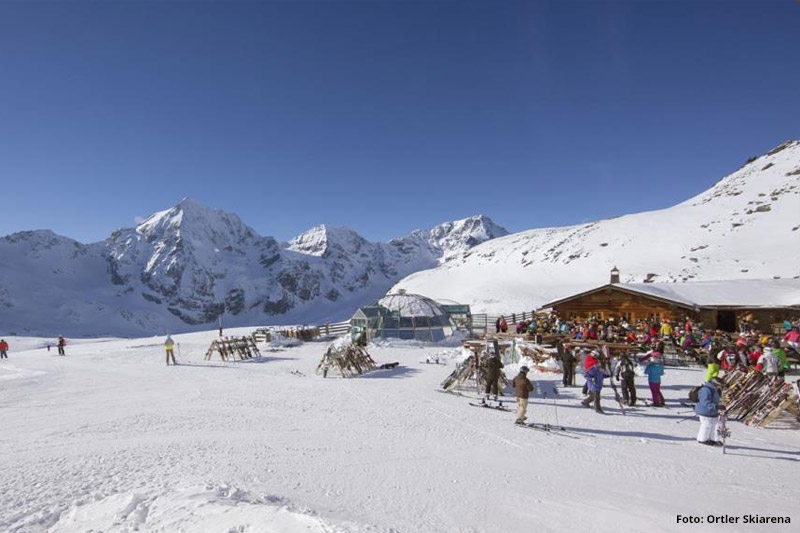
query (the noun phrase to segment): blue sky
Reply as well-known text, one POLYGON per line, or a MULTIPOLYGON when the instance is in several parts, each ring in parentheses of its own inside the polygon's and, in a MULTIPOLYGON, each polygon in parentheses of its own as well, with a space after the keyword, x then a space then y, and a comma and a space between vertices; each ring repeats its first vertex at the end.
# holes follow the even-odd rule
POLYGON ((103 239, 116 228, 134 226, 134 219, 174 205, 184 196, 236 214, 259 233, 286 240, 317 223, 350 227, 372 240, 385 240, 445 221, 483 213, 513 231, 568 224, 673 205, 705 189, 744 162, 789 138, 800 138, 800 69, 800 2, 764 1, 498 2, 429 1, 293 2, 0 2, 0 192, 3 208, 0 233, 46 228, 87 243, 103 239))

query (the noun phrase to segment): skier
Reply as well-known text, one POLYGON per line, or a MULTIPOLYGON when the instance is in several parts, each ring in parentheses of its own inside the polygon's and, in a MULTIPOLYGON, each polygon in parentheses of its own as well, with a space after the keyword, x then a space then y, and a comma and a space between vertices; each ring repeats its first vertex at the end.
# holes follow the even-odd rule
POLYGON ((715 356, 712 351, 709 351, 707 358, 707 371, 705 377, 705 381, 710 381, 718 376, 721 368, 719 362, 724 356, 726 350, 722 350, 715 356))
POLYGON ((527 418, 526 414, 527 410, 529 394, 533 389, 531 381, 526 377, 529 370, 527 366, 521 366, 519 373, 514 379, 512 383, 515 389, 515 393, 517 405, 517 418, 515 423, 519 424, 523 424, 527 418))
POLYGON ((0 339, 0 358, 8 358, 7 355, 7 351, 9 350, 9 346, 7 342, 3 339, 0 339))
POLYGON ((718 378, 713 379, 715 380, 705 382, 700 388, 698 392, 698 396, 699 400, 695 407, 695 412, 698 416, 700 421, 700 426, 697 437, 697 442, 701 444, 714 446, 722 444, 715 437, 719 420, 719 406, 721 398, 722 381, 718 378))
POLYGON ((57 338, 58 355, 65 356, 65 346, 66 342, 64 337, 62 336, 64 335, 59 335, 58 340, 57 338))
POLYGON ((600 364, 594 364, 589 369, 586 375, 588 394, 587 398, 580 402, 586 407, 591 407, 591 403, 594 402, 595 411, 600 414, 605 414, 600 405, 601 392, 605 375, 602 370, 600 364))
POLYGON ((623 353, 615 368, 615 372, 616 379, 621 383, 623 403, 628 406, 635 406, 636 402, 636 391, 634 382, 635 372, 633 363, 627 355, 623 353))
MULTIPOLYGON (((756 367, 758 371, 764 371, 767 376, 774 377, 778 375, 780 360, 773 352, 772 347, 765 347, 763 353, 758 360, 756 367)), ((0 348, 2 348, 1 344, 0 348)))
POLYGON ((173 353, 174 344, 173 340, 169 334, 164 343, 166 351, 166 361, 167 367, 170 363, 170 359, 172 360, 172 364, 175 365, 177 364, 174 357, 174 351, 173 353))
POLYGON ((574 386, 575 361, 575 357, 571 350, 564 346, 562 341, 560 339, 557 344, 557 349, 559 353, 559 357, 562 363, 563 376, 562 377, 562 383, 564 387, 570 386, 574 386))
POLYGON ((661 407, 665 405, 665 401, 660 389, 661 387, 661 377, 664 373, 663 364, 662 366, 660 353, 654 351, 650 356, 650 360, 644 371, 647 376, 652 398, 652 405, 656 407, 661 407))
POLYGON ((490 393, 493 393, 494 399, 497 400, 498 396, 498 382, 500 375, 500 371, 504 365, 495 351, 486 361, 486 384, 484 401, 489 398, 490 393))
MULTIPOLYGON (((597 359, 594 354, 594 352, 590 353, 587 349, 582 349, 580 353, 581 357, 581 363, 583 370, 584 377, 586 377, 590 369, 598 363, 597 359)), ((582 390, 583 396, 588 395, 589 391, 588 380, 584 384, 582 390)))

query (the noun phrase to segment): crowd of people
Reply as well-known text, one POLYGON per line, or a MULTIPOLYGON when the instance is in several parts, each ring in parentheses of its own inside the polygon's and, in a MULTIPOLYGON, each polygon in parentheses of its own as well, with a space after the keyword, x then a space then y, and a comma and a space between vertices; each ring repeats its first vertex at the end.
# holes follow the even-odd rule
MULTIPOLYGON (((518 322, 516 328, 517 333, 557 334, 556 351, 563 371, 562 384, 566 387, 575 386, 575 369, 581 367, 585 380, 581 404, 602 414, 601 395, 605 380, 610 378, 620 385, 620 401, 626 406, 635 406, 638 401, 635 384, 637 374, 647 378, 650 391, 649 406, 664 407, 665 401, 661 389, 661 381, 664 374, 664 353, 668 349, 694 358, 707 366, 704 383, 697 389, 694 410, 700 421, 697 441, 702 445, 718 446, 717 429, 721 407, 723 382, 719 375, 738 369, 750 369, 781 379, 793 363, 799 361, 800 330, 797 320, 788 319, 782 324, 785 332, 779 335, 771 335, 759 331, 754 323, 744 320, 738 333, 705 330, 703 324, 687 318, 679 323, 654 320, 631 324, 624 320, 564 320, 554 314, 518 322), (632 355, 623 350, 618 358, 608 357, 607 352, 585 343, 592 340, 636 345, 632 350, 640 355, 632 355)), ((528 388, 525 384, 527 369, 513 380, 518 400, 527 404, 528 388)), ((498 333, 507 329, 506 320, 501 316, 496 324, 498 333)), ((524 422, 525 410, 519 405, 517 423, 524 422)))

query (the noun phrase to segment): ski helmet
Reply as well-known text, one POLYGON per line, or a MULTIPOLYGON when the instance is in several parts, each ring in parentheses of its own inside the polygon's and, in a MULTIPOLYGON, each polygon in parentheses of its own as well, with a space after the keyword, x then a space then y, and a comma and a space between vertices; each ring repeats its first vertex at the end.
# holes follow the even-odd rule
POLYGON ((520 372, 523 373, 527 373, 529 372, 529 368, 527 366, 523 366, 520 368, 520 372))

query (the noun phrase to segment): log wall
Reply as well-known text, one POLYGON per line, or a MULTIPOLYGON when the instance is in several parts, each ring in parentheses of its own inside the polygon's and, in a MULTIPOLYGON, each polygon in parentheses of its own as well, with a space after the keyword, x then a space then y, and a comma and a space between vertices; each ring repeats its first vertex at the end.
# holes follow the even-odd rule
POLYGON ((600 319, 615 318, 624 318, 633 323, 640 319, 647 320, 657 318, 661 321, 667 319, 674 323, 682 324, 687 316, 696 321, 701 321, 706 328, 714 329, 721 328, 720 313, 733 313, 735 317, 735 330, 738 331, 740 323, 744 321, 751 322, 756 321, 758 329, 763 332, 771 332, 771 324, 780 322, 788 316, 786 309, 743 309, 732 311, 725 311, 713 309, 702 309, 697 313, 686 308, 641 296, 607 288, 602 291, 576 298, 554 306, 554 310, 562 317, 588 319, 592 317, 600 319))
POLYGON ((626 293, 608 288, 601 291, 570 300, 554 306, 554 310, 561 316, 565 318, 582 318, 587 319, 591 317, 602 319, 611 318, 626 318, 630 323, 642 319, 648 320, 653 318, 683 321, 688 316, 694 317, 695 313, 684 308, 644 297, 626 293))

